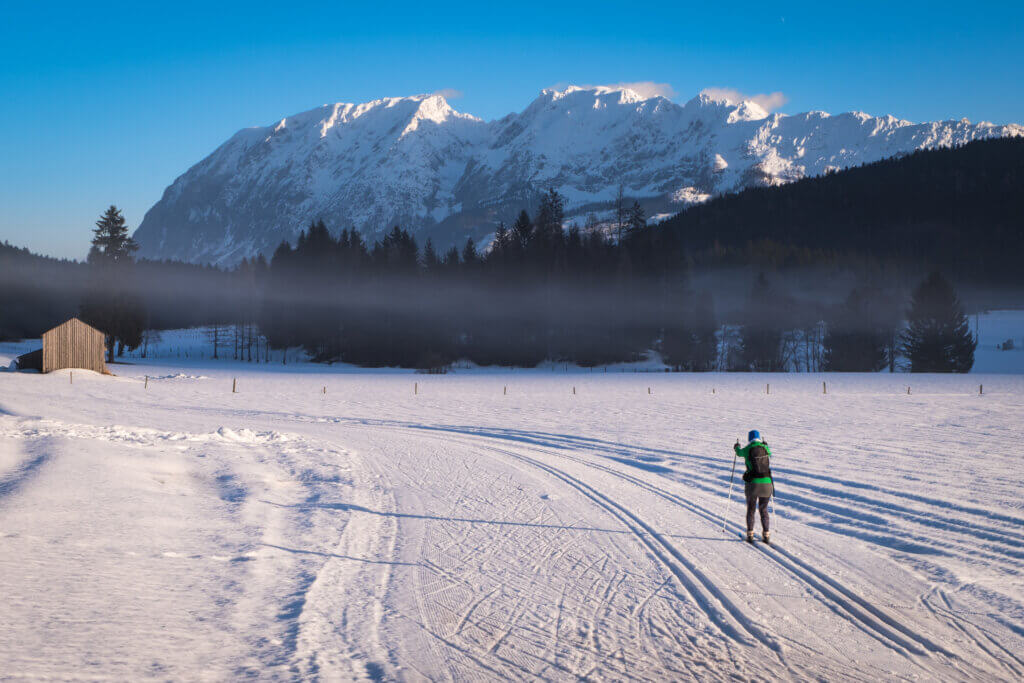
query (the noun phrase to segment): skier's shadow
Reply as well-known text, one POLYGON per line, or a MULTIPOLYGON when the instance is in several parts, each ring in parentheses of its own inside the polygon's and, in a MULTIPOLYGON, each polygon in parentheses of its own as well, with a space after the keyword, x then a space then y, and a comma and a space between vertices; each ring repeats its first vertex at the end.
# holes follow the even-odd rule
POLYGON ((620 443, 599 439, 565 434, 467 426, 440 426, 409 423, 404 423, 405 427, 427 431, 435 431, 482 437, 528 444, 549 448, 554 450, 575 451, 585 450, 627 465, 655 473, 664 474, 674 472, 671 468, 653 463, 665 462, 666 458, 698 460, 717 467, 719 462, 709 457, 668 450, 620 443))
POLYGON ((29 452, 29 457, 24 460, 12 471, 0 477, 0 501, 13 494, 39 473, 43 466, 50 460, 54 453, 55 447, 50 437, 45 437, 31 443, 31 448, 29 452))

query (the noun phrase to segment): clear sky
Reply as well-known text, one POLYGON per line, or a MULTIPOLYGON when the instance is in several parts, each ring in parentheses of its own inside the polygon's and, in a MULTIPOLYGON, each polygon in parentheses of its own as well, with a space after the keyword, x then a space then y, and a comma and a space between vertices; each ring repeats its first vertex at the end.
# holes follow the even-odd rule
POLYGON ((455 108, 490 120, 524 108, 544 87, 646 81, 668 85, 680 103, 708 87, 731 88, 747 94, 782 93, 780 112, 860 110, 918 121, 964 117, 1001 123, 1024 122, 1024 2, 751 2, 543 2, 307 2, 296 0, 225 2, 36 3, 0 1, 0 240, 59 257, 84 258, 95 219, 112 202, 123 208, 133 230, 171 182, 240 128, 268 123, 327 102, 364 102, 378 97, 450 90, 462 94, 449 100, 455 108))

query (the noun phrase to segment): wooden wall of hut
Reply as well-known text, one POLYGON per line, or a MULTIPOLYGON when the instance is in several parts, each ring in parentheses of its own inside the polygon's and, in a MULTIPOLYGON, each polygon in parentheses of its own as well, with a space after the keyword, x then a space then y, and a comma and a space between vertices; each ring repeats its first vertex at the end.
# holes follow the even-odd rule
POLYGON ((81 368, 103 373, 105 369, 104 355, 105 351, 105 334, 73 317, 64 323, 42 334, 43 348, 42 370, 44 373, 63 368, 81 368))

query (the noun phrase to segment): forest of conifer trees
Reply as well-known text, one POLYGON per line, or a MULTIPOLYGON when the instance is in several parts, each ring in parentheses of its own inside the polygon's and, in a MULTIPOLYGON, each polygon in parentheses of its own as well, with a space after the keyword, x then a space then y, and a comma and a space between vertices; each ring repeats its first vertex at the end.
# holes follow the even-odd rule
MULTIPOLYGON (((471 240, 440 251, 396 226, 371 243, 355 230, 317 220, 292 244, 284 241, 270 257, 246 260, 231 270, 174 262, 141 261, 118 267, 116 290, 97 291, 99 256, 84 264, 42 257, 0 244, 0 338, 32 337, 74 313, 119 322, 121 343, 141 344, 143 330, 205 325, 235 330, 234 357, 267 359, 266 348, 302 347, 315 361, 439 369, 460 358, 486 365, 531 366, 548 359, 588 366, 634 360, 655 349, 669 366, 680 370, 893 370, 912 342, 901 335, 909 313, 909 291, 925 274, 1023 289, 1024 279, 1012 263, 1023 245, 1024 141, 1000 140, 916 154, 778 188, 757 189, 712 200, 659 225, 648 225, 638 203, 609 223, 590 220, 584 229, 566 222, 563 198, 553 188, 541 196, 532 213, 524 209, 511 226, 499 225, 492 242, 482 248, 471 240), (113 315, 108 303, 129 290, 132 316, 113 315)), ((955 295, 943 294, 953 328, 964 313, 955 295)), ((970 368, 963 359, 949 369, 970 368)))

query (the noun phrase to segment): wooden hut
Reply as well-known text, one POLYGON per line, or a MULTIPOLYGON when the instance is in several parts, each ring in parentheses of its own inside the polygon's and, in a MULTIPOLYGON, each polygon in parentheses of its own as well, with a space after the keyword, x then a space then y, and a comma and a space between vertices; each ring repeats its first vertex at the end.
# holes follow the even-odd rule
POLYGON ((105 346, 105 334, 76 318, 72 318, 62 324, 42 334, 42 373, 65 368, 78 368, 91 370, 101 373, 107 371, 104 360, 105 346))

